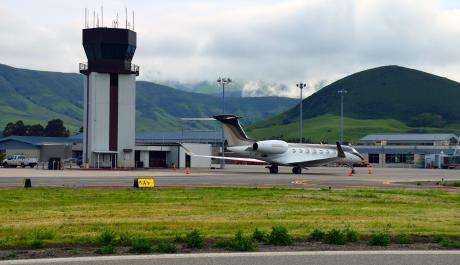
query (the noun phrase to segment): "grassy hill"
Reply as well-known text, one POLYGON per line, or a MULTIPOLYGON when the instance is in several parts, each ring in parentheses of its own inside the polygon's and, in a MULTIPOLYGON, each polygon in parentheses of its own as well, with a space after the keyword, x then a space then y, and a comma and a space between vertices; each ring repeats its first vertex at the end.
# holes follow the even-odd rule
MULTIPOLYGON (((28 124, 38 123, 45 125, 48 120, 58 118, 64 120, 66 126, 74 132, 81 126, 83 115, 83 75, 74 73, 63 73, 39 71, 20 69, 0 64, 0 131, 4 128, 7 123, 21 119, 28 124)), ((161 130, 173 130, 183 128, 194 128, 201 129, 215 127, 216 123, 209 123, 196 124, 188 122, 180 122, 179 117, 208 117, 221 113, 221 98, 213 96, 181 91, 165 86, 139 80, 137 84, 136 99, 136 126, 138 131, 161 130)), ((262 97, 258 98, 226 98, 226 109, 228 113, 234 113, 244 117, 243 122, 247 124, 270 117, 290 108, 296 103, 295 99, 275 97, 262 97)))
MULTIPOLYGON (((359 72, 339 80, 327 86, 304 100, 303 104, 304 130, 304 138, 310 138, 314 141, 328 140, 334 143, 339 137, 339 129, 340 97, 337 91, 345 88, 348 92, 344 98, 345 130, 344 134, 345 140, 354 141, 370 133, 401 132, 451 132, 460 133, 460 84, 451 80, 420 71, 397 66, 385 66, 359 72)), ((258 122, 248 128, 249 134, 255 137, 264 138, 272 138, 281 136, 285 139, 298 139, 298 130, 299 108, 295 106, 289 110, 264 121, 258 122)))
MULTIPOLYGON (((424 127, 411 127, 400 121, 393 119, 377 119, 367 120, 344 117, 344 139, 352 143, 357 143, 359 139, 368 134, 375 133, 383 133, 414 132, 425 133, 429 132, 448 133, 456 133, 460 136, 460 123, 452 124, 446 126, 442 128, 424 127)), ((303 131, 305 140, 316 143, 320 142, 327 143, 334 143, 340 138, 340 116, 329 114, 325 114, 313 118, 304 120, 303 123, 303 131)), ((272 125, 265 127, 255 127, 261 125, 258 123, 253 126, 248 126, 247 133, 251 136, 259 140, 268 139, 284 139, 293 142, 297 142, 299 138, 299 122, 293 122, 288 124, 272 125)))

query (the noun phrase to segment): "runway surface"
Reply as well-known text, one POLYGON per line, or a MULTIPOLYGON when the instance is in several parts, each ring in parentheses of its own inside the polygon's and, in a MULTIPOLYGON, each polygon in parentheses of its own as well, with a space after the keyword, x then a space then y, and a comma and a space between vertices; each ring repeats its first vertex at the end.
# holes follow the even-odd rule
POLYGON ((452 170, 419 169, 401 168, 379 168, 373 169, 370 175, 367 168, 356 168, 356 173, 352 176, 348 176, 348 169, 337 167, 321 167, 304 170, 302 175, 293 175, 290 168, 280 167, 280 174, 269 174, 267 169, 262 166, 233 166, 229 165, 224 169, 192 169, 191 174, 186 174, 184 168, 173 171, 169 169, 134 170, 133 171, 68 169, 56 171, 38 169, 0 168, 0 188, 9 188, 22 187, 23 178, 31 178, 33 187, 95 188, 127 188, 132 187, 133 181, 136 177, 154 177, 156 187, 246 187, 258 187, 262 188, 279 187, 315 189, 324 188, 350 189, 357 188, 369 188, 390 189, 394 188, 435 189, 457 190, 460 188, 439 186, 435 182, 446 181, 460 181, 460 170, 452 170))
POLYGON ((332 265, 339 265, 347 264, 362 265, 366 264, 379 265, 389 264, 420 265, 456 265, 460 264, 460 251, 347 251, 325 251, 323 252, 277 252, 243 253, 190 254, 160 255, 122 256, 71 258, 32 260, 0 261, 0 264, 34 264, 38 265, 53 264, 80 265, 120 265, 124 264, 139 265, 183 265, 181 264, 194 265, 202 264, 211 265, 232 265, 236 264, 271 265, 298 265, 319 265, 323 264, 332 265))

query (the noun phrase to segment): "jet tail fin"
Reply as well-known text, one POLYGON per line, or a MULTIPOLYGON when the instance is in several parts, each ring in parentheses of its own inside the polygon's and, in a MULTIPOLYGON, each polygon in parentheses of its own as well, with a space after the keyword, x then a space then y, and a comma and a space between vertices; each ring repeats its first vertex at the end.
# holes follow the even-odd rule
POLYGON ((337 153, 339 158, 344 158, 346 157, 344 152, 339 142, 336 142, 337 148, 337 153))
POLYGON ((252 145, 256 140, 249 138, 246 134, 239 121, 239 117, 234 115, 218 115, 213 117, 219 121, 223 124, 225 137, 229 146, 252 145))

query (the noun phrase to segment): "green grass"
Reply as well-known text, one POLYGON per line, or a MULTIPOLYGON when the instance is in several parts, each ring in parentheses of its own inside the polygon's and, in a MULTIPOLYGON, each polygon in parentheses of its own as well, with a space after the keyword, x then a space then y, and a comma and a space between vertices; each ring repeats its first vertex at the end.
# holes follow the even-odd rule
POLYGON ((119 241, 128 241, 132 238, 143 238, 154 241, 174 240, 177 235, 185 235, 196 229, 206 238, 231 238, 239 230, 246 234, 250 234, 257 228, 264 231, 271 231, 273 226, 284 226, 294 238, 307 237, 314 229, 319 228, 323 230, 351 228, 363 235, 369 235, 376 231, 388 230, 391 235, 405 234, 430 236, 440 234, 451 237, 460 236, 460 194, 441 191, 408 191, 396 190, 388 191, 354 190, 324 192, 311 190, 278 189, 224 188, 185 189, 175 189, 142 191, 132 190, 80 190, 58 189, 0 190, 0 248, 23 246, 29 247, 39 241, 45 246, 51 244, 87 244, 98 245, 102 242, 112 241, 113 237, 109 231, 115 231, 119 241))
MULTIPOLYGON (((399 132, 403 133, 412 132, 439 132, 460 133, 460 125, 455 124, 442 128, 413 128, 400 121, 392 119, 379 119, 367 120, 344 117, 344 139, 353 143, 357 143, 360 138, 372 133, 392 133, 399 132)), ((339 139, 340 133, 340 116, 330 114, 326 114, 309 119, 303 121, 303 133, 305 140, 309 139, 314 142, 323 142, 334 143, 339 139)), ((299 138, 299 121, 285 124, 279 121, 279 125, 271 125, 260 122, 247 128, 247 134, 259 140, 277 138, 286 140, 299 138)))

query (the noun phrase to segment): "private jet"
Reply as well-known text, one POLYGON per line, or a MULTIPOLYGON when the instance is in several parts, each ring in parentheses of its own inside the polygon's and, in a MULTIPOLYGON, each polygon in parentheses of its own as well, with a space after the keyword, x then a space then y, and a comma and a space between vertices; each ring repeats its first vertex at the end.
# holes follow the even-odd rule
POLYGON ((269 171, 275 174, 279 171, 278 166, 287 166, 292 167, 292 174, 301 174, 303 168, 326 165, 331 163, 342 164, 347 164, 353 171, 353 164, 361 162, 364 160, 361 154, 355 149, 349 146, 342 146, 338 141, 336 145, 318 144, 288 143, 282 140, 267 140, 259 141, 249 138, 246 134, 239 121, 239 117, 234 115, 218 115, 213 117, 223 124, 224 132, 227 144, 227 149, 240 157, 207 156, 192 154, 191 155, 196 156, 221 159, 254 162, 265 162, 270 164, 269 171))

